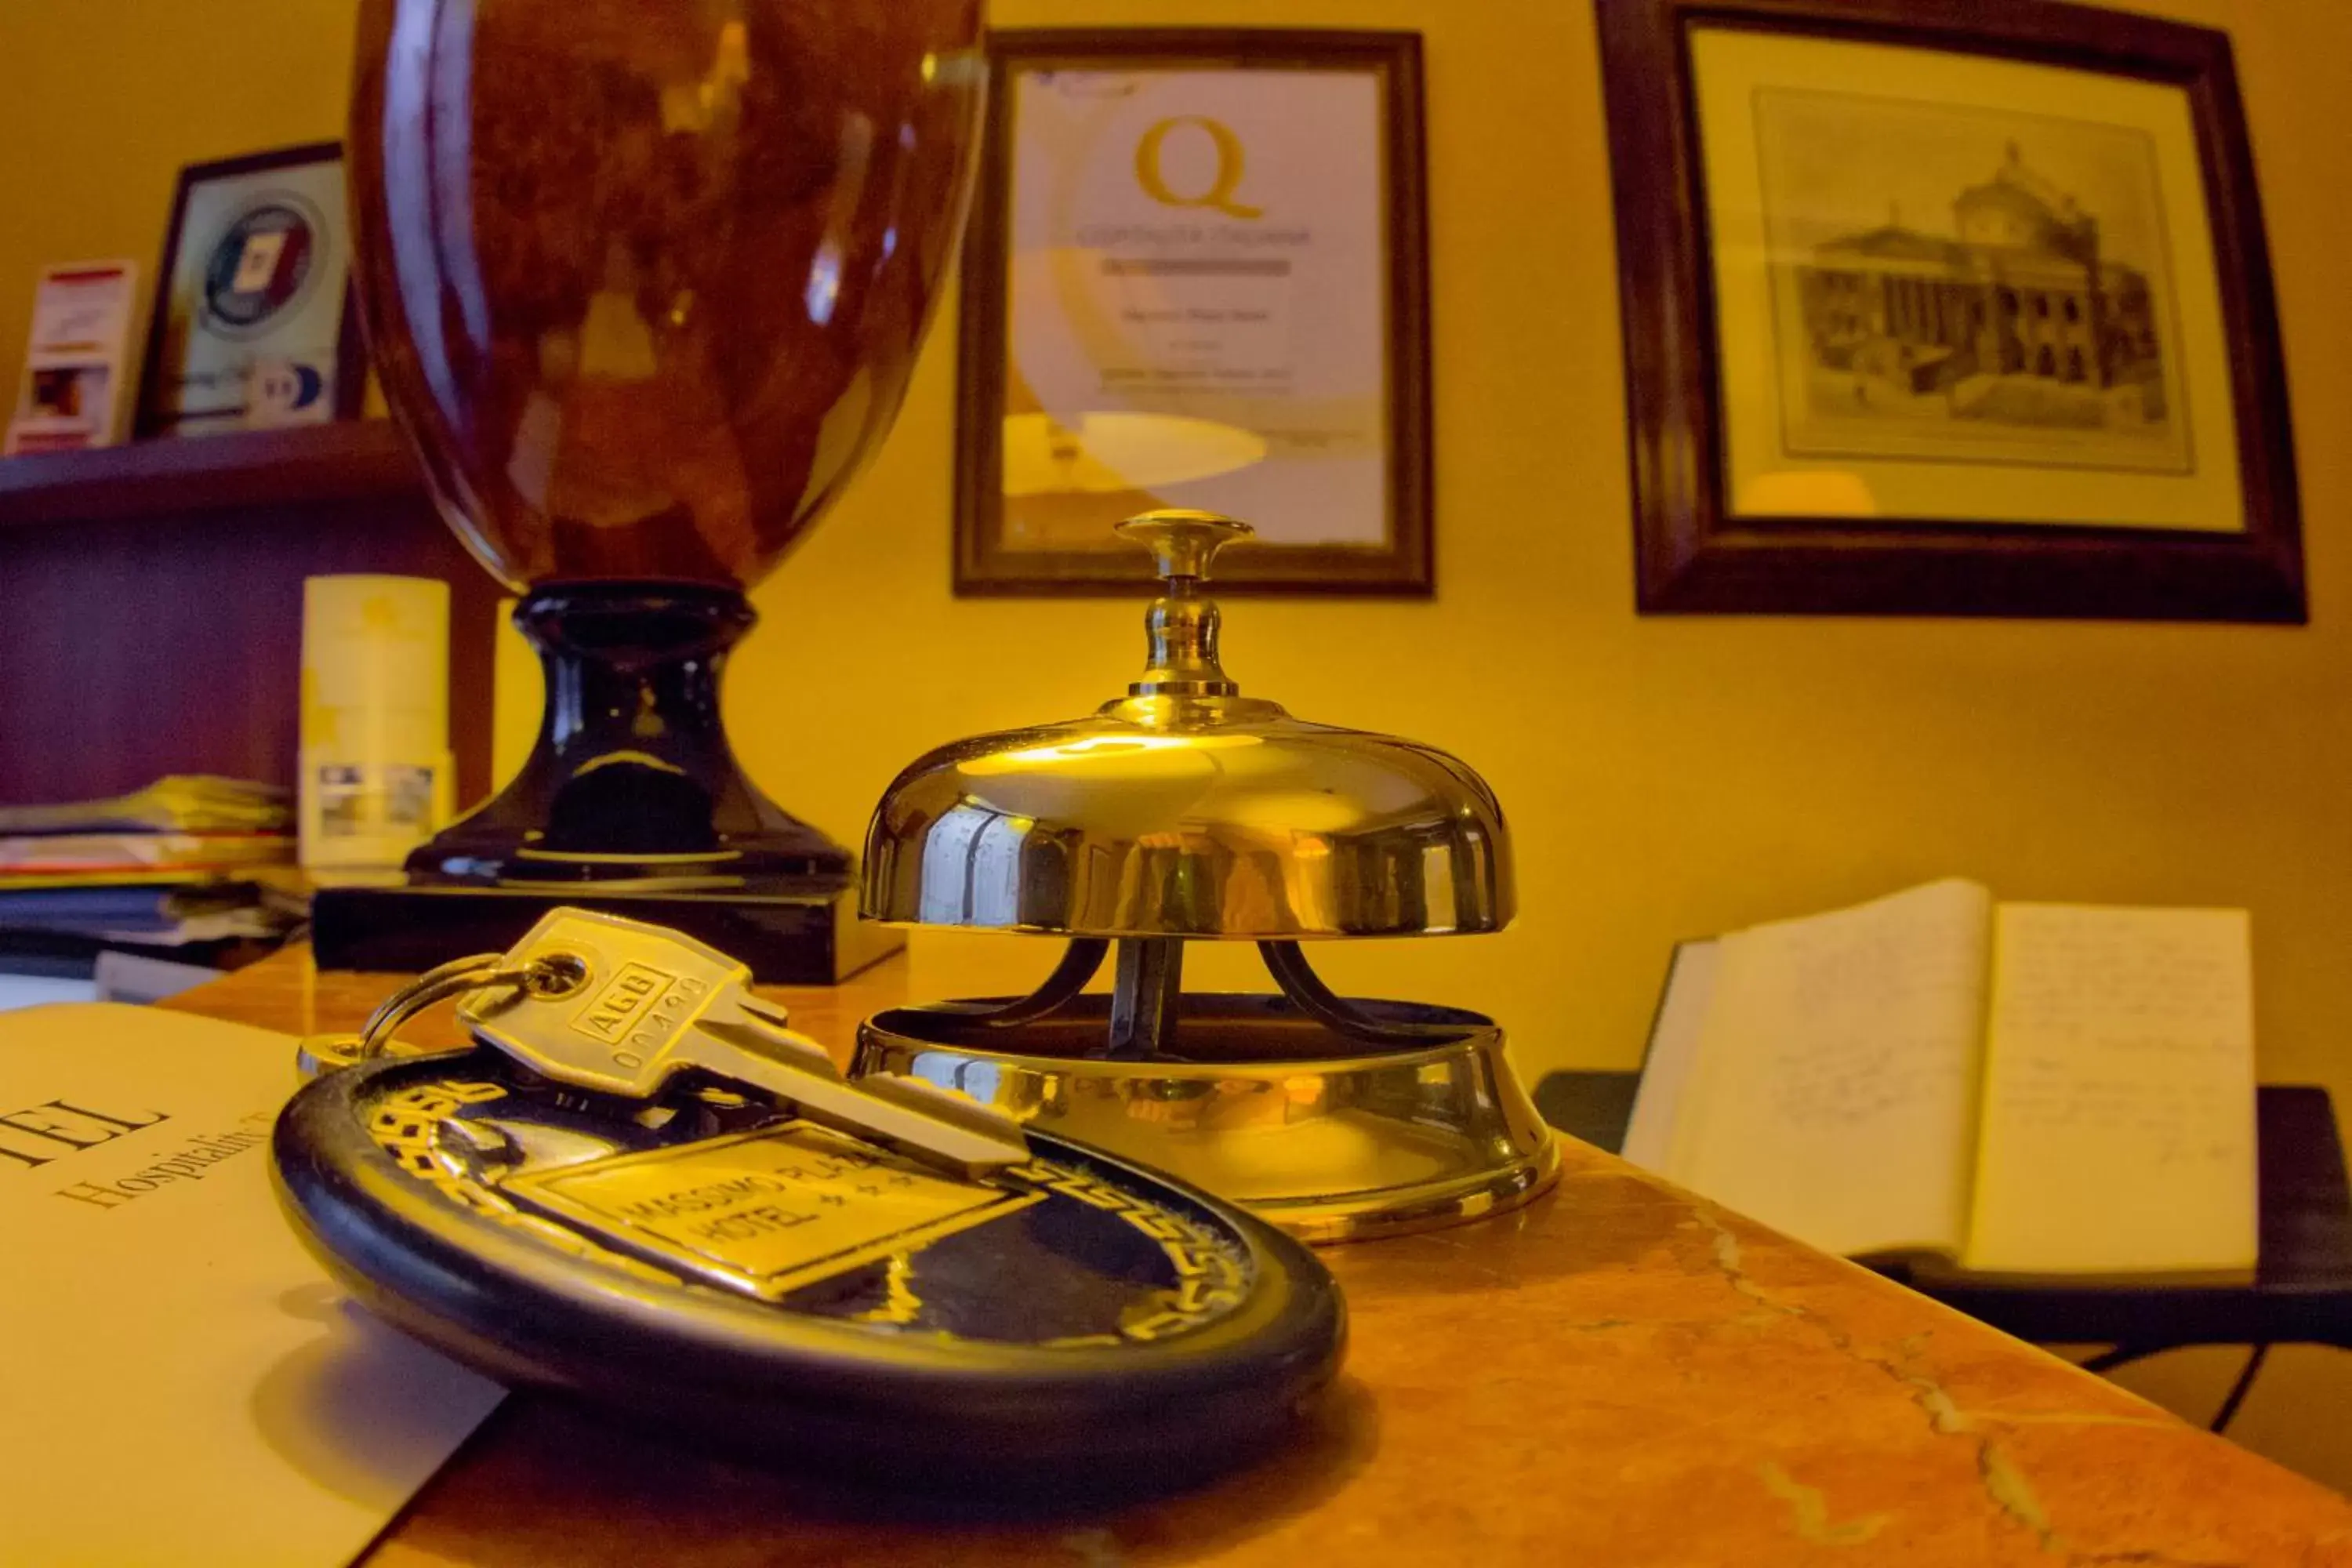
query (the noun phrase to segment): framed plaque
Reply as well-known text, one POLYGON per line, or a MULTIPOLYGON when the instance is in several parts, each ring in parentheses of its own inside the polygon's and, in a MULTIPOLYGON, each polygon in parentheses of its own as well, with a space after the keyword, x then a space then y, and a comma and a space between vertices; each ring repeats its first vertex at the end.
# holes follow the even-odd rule
POLYGON ((2297 486, 2275 305, 2252 154, 2226 34, 2140 16, 2042 0, 1979 0, 1923 8, 1913 0, 1598 0, 1618 216, 1641 605, 1644 612, 1979 615, 2301 622, 2306 616, 2297 486))
POLYGON ((186 166, 179 176, 158 278, 139 403, 138 436, 194 435, 270 424, 303 424, 359 416, 364 393, 366 360, 349 289, 351 253, 341 144, 324 142, 186 166))
POLYGON ((1253 524, 1258 539, 1219 560, 1218 590, 1423 595, 1433 591, 1427 279, 1419 36, 1406 33, 1157 29, 997 31, 991 37, 993 86, 981 187, 962 267, 955 579, 960 595, 1132 592, 1150 583, 1150 562, 1111 532, 1120 518, 1168 507, 1219 511, 1253 524))

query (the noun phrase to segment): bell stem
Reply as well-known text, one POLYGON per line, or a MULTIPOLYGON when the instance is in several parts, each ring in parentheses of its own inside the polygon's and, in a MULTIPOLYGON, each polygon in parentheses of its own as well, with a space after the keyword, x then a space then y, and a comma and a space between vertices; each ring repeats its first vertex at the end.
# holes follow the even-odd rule
POLYGON ((1169 1056, 1176 1036, 1182 967, 1182 938, 1127 938, 1117 942, 1116 973, 1106 1058, 1114 1060, 1144 1060, 1169 1056))

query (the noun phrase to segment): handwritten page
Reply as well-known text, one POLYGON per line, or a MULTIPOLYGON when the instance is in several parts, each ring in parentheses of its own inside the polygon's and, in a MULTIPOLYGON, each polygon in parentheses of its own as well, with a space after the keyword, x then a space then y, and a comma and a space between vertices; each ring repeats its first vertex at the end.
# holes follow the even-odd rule
POLYGON ((2017 904, 1998 910, 1978 1181, 1964 1264, 1972 1270, 2031 1273, 2230 1272, 2252 1269, 2257 1248, 2253 1033, 2249 922, 2245 911, 2017 904))
POLYGON ((1964 1233, 1991 902, 1981 885, 1950 879, 1831 914, 1750 928, 1723 938, 1684 1112, 1677 1120, 1664 1173, 1673 1179, 1826 1250, 1846 1254, 1918 1249, 1958 1250, 1964 1233))

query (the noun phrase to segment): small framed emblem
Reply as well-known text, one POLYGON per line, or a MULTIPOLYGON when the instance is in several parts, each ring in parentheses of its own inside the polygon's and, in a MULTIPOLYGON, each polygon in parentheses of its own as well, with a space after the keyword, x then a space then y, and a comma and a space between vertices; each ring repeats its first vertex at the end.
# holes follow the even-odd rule
POLYGON ((366 362, 350 298, 350 248, 341 144, 325 142, 187 166, 180 174, 158 277, 137 426, 140 437, 208 433, 253 426, 319 423, 360 414, 366 362))

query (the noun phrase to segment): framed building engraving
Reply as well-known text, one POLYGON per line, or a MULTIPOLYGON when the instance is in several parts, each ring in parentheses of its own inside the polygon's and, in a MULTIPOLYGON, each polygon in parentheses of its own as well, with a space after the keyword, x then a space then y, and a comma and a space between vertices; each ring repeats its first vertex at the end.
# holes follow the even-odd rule
POLYGON ((1992 0, 1951 16, 1893 0, 1599 0, 1616 175, 1643 610, 1777 611, 2302 620, 2305 611, 2294 462, 2265 245, 2227 37, 2202 29, 2039 0, 1992 0))
MULTIPOLYGON (((1916 459, 1958 465, 2003 463, 2186 475, 2195 471, 2188 397, 2182 381, 2183 335, 2153 140, 2132 127, 1836 93, 1767 89, 1753 100, 1768 242, 1783 454, 1793 458, 1916 459)), ((2204 525, 2224 532, 2243 528, 2237 496, 2222 495, 2204 525)), ((2063 505, 2026 502, 2017 521, 2052 521, 2063 505)), ((2111 509, 2093 505, 2074 521, 2114 527, 2111 509)))

